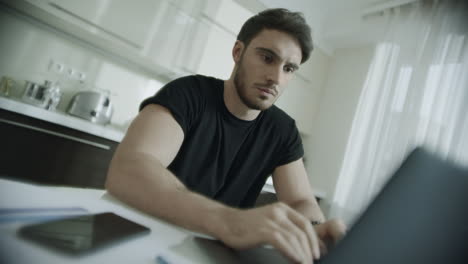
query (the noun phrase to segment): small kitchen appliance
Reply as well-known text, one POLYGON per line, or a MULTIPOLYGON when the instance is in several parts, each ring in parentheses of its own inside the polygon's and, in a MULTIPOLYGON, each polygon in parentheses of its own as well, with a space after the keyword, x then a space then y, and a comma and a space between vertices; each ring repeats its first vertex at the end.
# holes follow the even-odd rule
POLYGON ((26 102, 37 106, 43 108, 50 110, 55 110, 57 106, 60 101, 62 94, 60 90, 59 85, 46 80, 44 86, 33 82, 27 81, 25 90, 21 99, 26 102))
POLYGON ((109 123, 113 113, 113 107, 110 100, 109 92, 104 90, 100 91, 91 90, 79 92, 75 94, 70 103, 67 110, 68 114, 82 118, 90 121, 95 123, 104 125, 109 123))

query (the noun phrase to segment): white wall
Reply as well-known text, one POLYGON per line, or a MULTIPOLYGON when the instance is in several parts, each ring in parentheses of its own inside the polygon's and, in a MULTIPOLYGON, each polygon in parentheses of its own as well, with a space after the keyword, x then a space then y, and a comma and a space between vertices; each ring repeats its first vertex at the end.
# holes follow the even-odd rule
POLYGON ((327 77, 331 58, 323 52, 320 48, 316 48, 312 53, 310 59, 305 63, 309 65, 302 65, 299 67, 307 69, 307 72, 301 72, 302 76, 297 73, 290 82, 281 96, 276 103, 277 106, 284 110, 295 119, 301 132, 307 135, 311 135, 314 128, 314 124, 312 121, 317 113, 320 99, 327 77), (306 74, 309 80, 306 80, 303 76, 306 74))
POLYGON ((314 122, 313 132, 311 134, 311 142, 307 145, 309 157, 307 167, 312 186, 327 193, 323 206, 326 212, 335 189, 335 187, 340 170, 355 111, 357 107, 358 101, 373 54, 373 46, 353 49, 342 49, 336 51, 331 61, 330 68, 324 90, 320 100, 319 110, 314 122))
MULTIPOLYGON (((332 58, 319 48, 315 48, 311 54, 310 59, 306 62, 308 65, 301 65, 301 68, 306 69, 306 72, 302 72, 302 75, 306 75, 310 81, 305 80, 303 76, 296 74, 277 102, 276 105, 287 112, 290 116, 296 120, 296 123, 301 133, 305 153, 304 158, 306 169, 308 170, 311 181, 313 175, 310 171, 310 162, 312 155, 311 151, 313 148, 312 136, 315 132, 317 125, 315 121, 317 116, 322 95, 324 90, 332 58)), ((320 193, 325 192, 320 188, 315 188, 320 193)))

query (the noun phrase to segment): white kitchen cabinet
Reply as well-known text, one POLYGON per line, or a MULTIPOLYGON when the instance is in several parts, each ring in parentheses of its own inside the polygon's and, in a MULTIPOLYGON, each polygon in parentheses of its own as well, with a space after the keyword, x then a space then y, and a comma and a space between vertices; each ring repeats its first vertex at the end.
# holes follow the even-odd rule
POLYGON ((160 15, 161 8, 160 7, 164 1, 144 0, 133 1, 121 0, 82 0, 78 1, 74 0, 26 0, 30 3, 52 15, 56 16, 96 36, 112 40, 130 48, 142 51, 152 34, 152 29, 158 21, 157 19, 160 15))
POLYGON ((182 75, 194 73, 202 73, 223 78, 228 78, 233 66, 231 51, 237 34, 245 20, 253 14, 234 0, 112 0, 22 0, 11 1, 7 0, 0 0, 5 5, 33 18, 61 32, 65 37, 83 44, 88 48, 97 48, 105 54, 116 57, 123 62, 129 62, 130 67, 140 66, 145 70, 167 79, 172 79, 182 75))
POLYGON ((137 0, 133 1, 121 0, 20 0, 14 1, 0 0, 8 6, 45 24, 65 33, 65 36, 77 38, 87 44, 99 49, 109 55, 124 59, 133 65, 137 65, 152 73, 170 79, 189 73, 195 73, 209 30, 204 28, 198 16, 205 7, 204 0, 137 0), (198 2, 199 6, 195 7, 198 2))
POLYGON ((179 8, 182 11, 195 17, 198 17, 200 14, 206 7, 209 3, 206 2, 210 0, 165 0, 168 1, 179 8))
POLYGON ((235 43, 239 31, 244 23, 253 13, 240 5, 236 1, 230 0, 207 0, 207 3, 202 13, 202 21, 209 31, 204 48, 197 66, 195 72, 224 79, 228 79, 234 66, 234 62, 232 56, 232 49, 235 43))
POLYGON ((143 56, 155 63, 170 68, 179 73, 189 72, 193 73, 196 72, 196 67, 197 63, 200 59, 201 54, 208 36, 209 30, 205 24, 197 18, 186 12, 182 9, 170 2, 168 2, 160 7, 164 10, 157 30, 144 52, 143 56))
POLYGON ((237 36, 237 35, 245 21, 253 15, 251 11, 242 6, 234 0, 207 0, 207 4, 205 9, 203 11, 203 15, 214 23, 219 25, 227 31, 237 36))
POLYGON ((180 50, 175 57, 175 61, 174 64, 177 69, 185 72, 194 73, 198 73, 199 66, 201 62, 204 51, 209 41, 210 29, 210 24, 203 18, 198 17, 192 21, 192 25, 186 30, 186 34, 184 34, 184 38, 180 46, 180 50))
POLYGON ((232 49, 236 39, 235 36, 216 25, 209 22, 205 22, 210 29, 208 37, 198 65, 197 73, 224 79, 228 79, 234 66, 234 62, 232 56, 232 49))

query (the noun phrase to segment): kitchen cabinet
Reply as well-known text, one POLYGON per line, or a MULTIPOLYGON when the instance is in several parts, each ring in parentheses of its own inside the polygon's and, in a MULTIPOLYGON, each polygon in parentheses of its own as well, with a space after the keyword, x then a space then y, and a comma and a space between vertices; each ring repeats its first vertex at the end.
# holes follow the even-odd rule
POLYGON ((62 32, 73 41, 77 40, 88 47, 97 48, 105 54, 122 59, 133 65, 140 66, 148 72, 170 79, 189 74, 202 73, 227 79, 232 68, 231 49, 242 24, 254 13, 233 0, 140 0, 136 1, 120 0, 20 0, 14 1, 0 0, 3 5, 62 32))
POLYGON ((0 155, 0 175, 17 179, 39 183, 96 188, 104 188, 105 181, 108 167, 114 151, 119 143, 106 139, 45 121, 2 109, 0 109, 1 150, 0 155))
POLYGON ((221 26, 225 30, 236 36, 240 30, 245 21, 249 18, 255 14, 249 10, 233 0, 207 0, 207 4, 201 14, 207 19, 211 20, 215 24, 221 26))
POLYGON ((165 10, 158 28, 151 41, 144 51, 142 55, 153 63, 166 66, 165 67, 173 69, 177 73, 181 74, 186 73, 195 73, 201 53, 207 40, 209 31, 205 23, 199 18, 171 3, 167 3, 161 6, 165 10))
POLYGON ((206 25, 210 30, 205 47, 198 64, 196 72, 198 73, 223 79, 229 79, 232 70, 234 66, 234 62, 232 56, 232 49, 236 40, 236 37, 230 33, 224 30, 215 24, 205 21, 206 25))
POLYGON ((208 3, 202 13, 202 21, 204 26, 208 31, 205 44, 197 63, 194 72, 201 74, 212 76, 223 79, 228 79, 234 66, 234 62, 232 56, 232 49, 237 38, 237 35, 243 24, 253 13, 240 5, 236 2, 231 0, 209 0, 208 3))
POLYGON ((194 73, 196 69, 196 62, 200 55, 206 40, 207 30, 202 27, 199 17, 205 6, 205 0, 163 0, 159 1, 149 0, 128 1, 124 0, 84 0, 80 1, 70 0, 20 0, 14 1, 0 0, 0 4, 14 12, 34 18, 30 21, 38 21, 65 34, 63 36, 79 43, 84 44, 86 48, 97 49, 107 55, 118 58, 130 63, 129 65, 136 65, 157 76, 161 76, 169 79, 189 73, 194 73))
POLYGON ((121 44, 132 49, 142 50, 152 35, 152 30, 157 23, 160 16, 162 2, 150 0, 138 0, 136 5, 135 1, 119 0, 108 1, 104 0, 25 0, 28 2, 52 15, 62 19, 70 23, 75 25, 89 33, 98 37, 102 37, 121 44))
POLYGON ((163 29, 170 28, 171 31, 161 31, 156 34, 155 40, 148 52, 148 56, 153 60, 166 65, 170 65, 181 72, 203 74, 224 79, 228 79, 234 65, 231 54, 233 46, 235 42, 237 34, 243 24, 253 13, 232 0, 207 0, 203 1, 189 0, 172 0, 173 6, 169 5, 163 19, 160 28, 163 29), (175 50, 177 54, 172 54, 175 50))
MULTIPOLYGON (((194 17, 198 17, 203 10, 211 3, 207 2, 211 0, 165 0, 177 7, 182 11, 194 17)), ((215 0, 218 1, 220 0, 215 0)))

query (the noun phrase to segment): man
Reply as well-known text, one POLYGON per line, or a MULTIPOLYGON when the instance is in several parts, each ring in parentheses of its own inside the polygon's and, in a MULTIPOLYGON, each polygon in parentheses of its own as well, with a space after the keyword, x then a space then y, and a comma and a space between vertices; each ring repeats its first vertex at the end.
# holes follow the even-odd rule
POLYGON ((241 249, 267 244, 271 245, 296 262, 308 263, 326 253, 326 240, 338 241, 346 231, 341 221, 325 221, 324 217, 313 195, 302 160, 303 150, 299 134, 293 119, 273 105, 301 63, 307 60, 312 49, 310 30, 301 14, 282 9, 271 9, 262 12, 248 20, 243 26, 233 47, 232 54, 235 64, 230 79, 225 81, 200 75, 181 78, 169 83, 154 96, 144 101, 140 107, 140 112, 129 128, 111 163, 106 184, 108 191, 120 199, 135 207, 180 226, 218 238, 230 247, 241 249), (271 205, 251 209, 267 178, 271 173, 279 202, 271 205), (321 223, 314 228, 310 221, 321 223))

